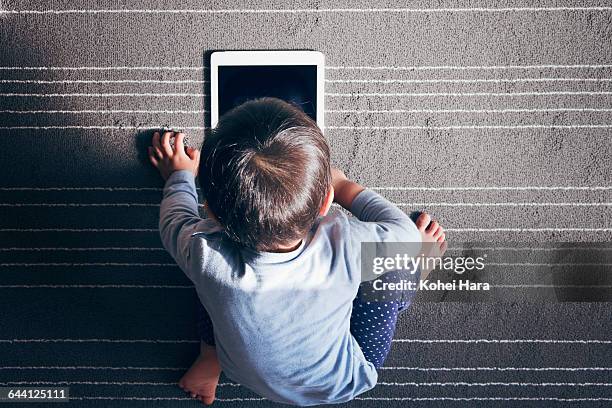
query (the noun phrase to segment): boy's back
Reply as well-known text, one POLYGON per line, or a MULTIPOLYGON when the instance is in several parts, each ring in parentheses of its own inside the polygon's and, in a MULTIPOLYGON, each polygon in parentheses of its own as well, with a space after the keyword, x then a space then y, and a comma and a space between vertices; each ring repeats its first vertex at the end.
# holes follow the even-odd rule
POLYGON ((200 299, 211 317, 214 329, 218 357, 225 374, 235 381, 272 400, 302 405, 344 402, 373 387, 378 379, 374 366, 365 359, 359 346, 351 334, 349 326, 353 300, 360 284, 360 245, 362 241, 417 241, 421 238, 416 228, 406 215, 374 192, 367 190, 361 192, 353 202, 351 210, 358 219, 348 217, 339 211, 319 219, 297 249, 289 252, 262 252, 242 247, 226 239, 219 224, 211 219, 198 219, 196 191, 192 173, 174 172, 166 184, 161 212, 160 227, 163 243, 195 285, 200 299))

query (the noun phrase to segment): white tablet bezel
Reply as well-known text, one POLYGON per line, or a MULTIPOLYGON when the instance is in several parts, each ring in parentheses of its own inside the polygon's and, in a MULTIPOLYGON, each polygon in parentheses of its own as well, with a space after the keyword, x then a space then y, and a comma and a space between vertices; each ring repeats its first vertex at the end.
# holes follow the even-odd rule
POLYGON ((220 51, 211 53, 210 66, 211 122, 211 128, 216 127, 219 117, 218 94, 218 70, 219 66, 242 66, 265 65, 315 65, 317 71, 316 110, 317 124, 322 131, 324 127, 324 71, 325 67, 324 62, 324 54, 316 51, 220 51))

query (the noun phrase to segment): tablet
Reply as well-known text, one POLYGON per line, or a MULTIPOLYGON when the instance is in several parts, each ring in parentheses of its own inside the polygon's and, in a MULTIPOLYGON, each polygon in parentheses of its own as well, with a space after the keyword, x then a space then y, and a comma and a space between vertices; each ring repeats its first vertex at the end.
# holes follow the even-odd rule
POLYGON ((224 51, 211 53, 210 81, 211 89, 211 127, 216 127, 220 116, 235 107, 249 100, 261 97, 276 97, 298 106, 316 122, 320 129, 324 129, 324 54, 314 51, 224 51))

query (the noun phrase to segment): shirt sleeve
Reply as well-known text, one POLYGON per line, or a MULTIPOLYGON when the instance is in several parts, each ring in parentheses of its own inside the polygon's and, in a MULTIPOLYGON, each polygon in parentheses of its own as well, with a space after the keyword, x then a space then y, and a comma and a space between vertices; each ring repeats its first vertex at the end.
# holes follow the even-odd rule
MULTIPOLYGON (((411 218, 392 203, 372 190, 366 189, 357 195, 353 201, 350 212, 360 221, 351 222, 350 239, 353 244, 353 253, 359 254, 358 258, 353 260, 356 269, 361 270, 361 256, 369 256, 362 253, 362 242, 371 242, 383 243, 390 242, 413 243, 404 247, 411 251, 411 256, 416 256, 421 248, 421 235, 411 218)), ((377 277, 368 270, 362 270, 361 277, 362 282, 368 281, 377 277)))
MULTIPOLYGON (((185 170, 173 172, 167 180, 163 192, 163 198, 161 203, 160 212, 159 228, 162 244, 183 271, 193 280, 194 276, 191 266, 190 252, 193 234, 202 234, 213 233, 221 231, 221 226, 211 218, 204 219, 200 217, 198 209, 198 199, 193 172, 185 170)), ((199 245, 197 257, 206 257, 210 247, 199 245)))
POLYGON ((370 233, 368 238, 372 241, 409 242, 421 242, 421 236, 416 226, 409 216, 390 202, 372 190, 366 189, 357 195, 353 201, 351 208, 351 213, 361 221, 369 223, 366 228, 370 233))

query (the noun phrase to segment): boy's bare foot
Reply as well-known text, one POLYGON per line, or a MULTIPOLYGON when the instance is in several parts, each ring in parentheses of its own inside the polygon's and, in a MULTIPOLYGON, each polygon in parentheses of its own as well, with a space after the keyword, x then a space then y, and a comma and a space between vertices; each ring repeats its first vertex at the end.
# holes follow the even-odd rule
POLYGON ((191 367, 179 381, 179 386, 185 391, 190 393, 191 397, 198 399, 207 405, 213 404, 221 370, 217 357, 216 350, 214 347, 202 343, 201 348, 201 353, 191 367))
MULTIPOLYGON (((422 256, 434 258, 441 257, 445 252, 447 248, 447 244, 445 240, 445 234, 443 229, 437 221, 433 221, 427 213, 421 213, 415 221, 417 228, 420 231, 423 244, 422 247, 422 256)), ((421 271, 420 279, 424 281, 432 270, 433 269, 423 268, 421 271)))

